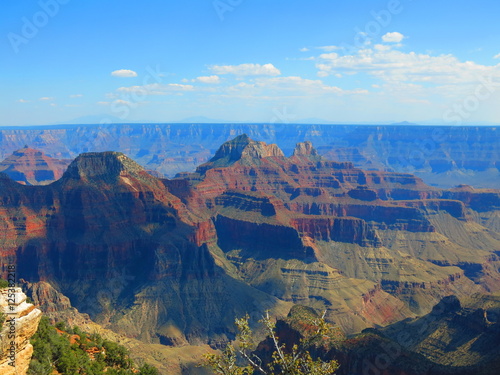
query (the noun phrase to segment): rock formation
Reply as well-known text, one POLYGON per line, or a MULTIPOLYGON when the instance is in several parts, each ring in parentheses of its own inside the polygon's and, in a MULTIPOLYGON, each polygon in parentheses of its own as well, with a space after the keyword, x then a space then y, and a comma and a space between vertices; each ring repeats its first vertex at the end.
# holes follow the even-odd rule
POLYGON ((282 315, 296 302, 327 311, 328 319, 351 333, 370 327, 387 325, 405 318, 426 314, 444 297, 452 294, 461 297, 479 292, 494 291, 500 287, 499 261, 500 237, 496 230, 498 191, 464 188, 444 190, 426 185, 421 179, 409 173, 363 170, 346 161, 330 161, 322 158, 310 143, 298 144, 293 156, 287 158, 277 146, 255 141, 244 134, 222 145, 212 158, 192 173, 182 173, 172 180, 160 179, 120 152, 92 152, 78 156, 59 180, 47 186, 23 186, 0 174, 0 228, 5 234, 0 240, 2 264, 19 264, 19 276, 32 285, 34 295, 60 297, 57 304, 41 304, 48 310, 66 302, 59 294, 66 296, 77 309, 105 327, 148 343, 175 345, 210 343, 215 348, 234 334, 233 318, 249 313, 254 323, 266 309, 282 315))
POLYGON ((0 312, 6 315, 6 319, 3 323, 0 333, 0 373, 7 375, 26 375, 33 351, 33 347, 28 340, 35 334, 42 314, 40 310, 34 307, 34 305, 26 302, 26 295, 22 292, 20 288, 0 289, 0 312))
POLYGON ((388 125, 384 126, 342 125, 274 124, 110 124, 106 125, 58 126, 44 126, 0 129, 0 158, 4 158, 27 144, 56 158, 72 159, 82 153, 114 150, 124 153, 148 169, 156 170, 163 175, 173 177, 177 172, 192 171, 201 164, 209 160, 221 144, 234 137, 246 133, 253 139, 277 144, 287 155, 291 155, 297 143, 311 141, 322 155, 331 160, 353 162, 356 167, 366 170, 386 170, 416 174, 428 183, 446 187, 467 183, 476 187, 498 188, 498 181, 500 177, 500 150, 497 127, 491 126, 418 126, 410 125, 400 126, 388 125))
POLYGON ((54 182, 60 178, 69 164, 71 160, 60 160, 49 157, 42 152, 25 146, 24 148, 14 151, 13 154, 0 163, 0 171, 6 174, 13 180, 26 185, 45 185, 54 182))

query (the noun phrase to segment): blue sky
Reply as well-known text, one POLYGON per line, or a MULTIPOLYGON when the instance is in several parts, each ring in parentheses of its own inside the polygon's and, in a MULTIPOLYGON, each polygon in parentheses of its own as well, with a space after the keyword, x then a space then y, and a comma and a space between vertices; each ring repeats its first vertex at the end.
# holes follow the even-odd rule
POLYGON ((499 2, 492 0, 467 1, 379 0, 227 0, 145 1, 47 0, 33 1, 4 0, 0 17, 0 126, 64 123, 80 117, 93 116, 95 122, 169 122, 197 116, 230 121, 259 122, 291 122, 314 118, 341 123, 387 123, 403 121, 456 125, 478 123, 500 123, 500 30, 498 26, 499 2))

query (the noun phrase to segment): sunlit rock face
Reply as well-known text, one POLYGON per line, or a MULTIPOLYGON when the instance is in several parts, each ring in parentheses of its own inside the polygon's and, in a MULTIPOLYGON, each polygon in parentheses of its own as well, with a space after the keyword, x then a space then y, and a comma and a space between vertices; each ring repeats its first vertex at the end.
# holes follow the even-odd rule
POLYGON ((13 180, 26 185, 47 185, 59 179, 63 174, 70 162, 70 160, 65 159, 61 160, 49 157, 42 152, 28 147, 23 148, 15 151, 8 157, 0 163, 0 171, 6 174, 13 180))
POLYGON ((13 288, 13 290, 5 289, 0 290, 0 311, 7 315, 6 319, 0 332, 0 373, 7 375, 26 375, 33 351, 33 347, 29 341, 36 331, 42 315, 41 311, 32 304, 26 302, 26 295, 22 292, 20 288, 13 288))

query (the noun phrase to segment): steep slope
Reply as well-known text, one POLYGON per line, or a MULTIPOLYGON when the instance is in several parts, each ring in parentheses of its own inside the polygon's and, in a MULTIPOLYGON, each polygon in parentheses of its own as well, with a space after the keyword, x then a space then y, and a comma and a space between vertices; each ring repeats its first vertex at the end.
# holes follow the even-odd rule
POLYGON ((215 240, 211 222, 205 213, 190 213, 181 201, 167 190, 162 182, 145 172, 143 168, 120 153, 108 152, 83 154, 72 163, 62 178, 49 186, 37 187, 24 187, 6 179, 2 179, 2 225, 7 235, 2 238, 2 260, 19 265, 18 276, 30 281, 47 281, 68 297, 79 310, 89 314, 100 323, 117 331, 149 342, 182 344, 188 340, 195 341, 222 340, 231 331, 234 318, 248 311, 262 312, 267 309, 278 311, 288 305, 231 277, 218 266, 210 250, 215 240))
POLYGON ((172 180, 161 180, 149 174, 137 163, 118 152, 86 153, 76 158, 59 180, 47 186, 23 186, 0 174, 0 228, 5 234, 0 240, 2 263, 19 264, 19 276, 30 282, 45 281, 70 299, 72 305, 105 327, 149 343, 175 345, 210 343, 216 347, 233 335, 233 319, 249 312, 255 322, 267 308, 275 314, 284 314, 295 302, 326 310, 328 319, 352 334, 366 327, 384 326, 406 318, 426 314, 442 298, 451 294, 463 297, 479 292, 499 290, 500 239, 495 229, 494 213, 498 210, 498 191, 461 188, 447 191, 427 186, 422 180, 408 173, 362 170, 347 162, 334 162, 323 159, 309 142, 299 143, 289 159, 276 145, 269 145, 241 135, 223 144, 210 161, 198 167, 195 173, 184 173, 172 180))
POLYGON ((203 355, 214 350, 208 345, 175 347, 148 343, 119 334, 96 323, 86 314, 80 313, 76 308, 72 307, 68 297, 63 295, 46 282, 31 283, 20 280, 26 295, 30 297, 35 305, 39 307, 52 323, 63 322, 70 327, 78 326, 82 332, 98 333, 105 339, 116 342, 130 350, 131 358, 138 363, 148 363, 153 365, 159 370, 160 374, 169 375, 185 374, 188 368, 190 374, 207 374, 203 369, 198 369, 197 365, 201 362, 203 355))
MULTIPOLYGON (((424 314, 443 297, 450 294, 464 296, 483 290, 498 290, 498 256, 494 253, 500 246, 497 233, 482 226, 474 218, 481 206, 486 211, 497 211, 496 205, 478 202, 496 201, 499 191, 476 191, 475 199, 454 190, 445 191, 427 186, 419 179, 409 174, 361 170, 346 162, 340 163, 323 160, 309 142, 297 144, 293 157, 286 158, 279 152, 260 152, 265 147, 243 135, 225 143, 209 162, 201 166, 192 174, 179 174, 178 179, 187 181, 205 200, 213 212, 219 245, 247 280, 266 279, 260 273, 277 275, 275 271, 267 271, 266 259, 296 259, 306 263, 319 262, 338 270, 349 278, 369 280, 380 284, 383 290, 403 300, 415 313, 424 314), (249 267, 249 260, 260 262, 258 266, 249 267)), ((248 281, 271 293, 264 281, 257 283, 248 281)), ((286 285, 282 275, 280 283, 286 285)))
POLYGON ((6 174, 12 179, 22 184, 31 185, 45 185, 60 179, 70 162, 71 161, 66 159, 60 160, 49 157, 42 152, 25 146, 24 148, 14 151, 12 155, 8 157, 0 163, 0 171, 6 174))
MULTIPOLYGON (((453 297, 445 298, 435 306, 430 314, 414 320, 409 319, 392 325, 380 330, 368 329, 362 333, 348 338, 339 335, 327 337, 321 343, 307 347, 313 358, 320 358, 326 361, 337 360, 340 366, 335 373, 339 375, 362 374, 406 375, 497 375, 500 358, 498 321, 492 322, 487 317, 497 316, 498 302, 493 304, 490 297, 487 304, 479 302, 486 296, 476 296, 476 307, 463 308, 459 300, 453 297)), ((297 304, 285 319, 279 319, 276 323, 276 334, 285 351, 289 351, 313 330, 319 317, 317 311, 297 304)), ((259 344, 255 353, 262 359, 264 364, 270 362, 273 343, 269 337, 259 344)))
POLYGON ((463 300, 464 304, 453 296, 447 297, 434 307, 431 313, 418 319, 404 321, 382 329, 382 333, 406 349, 419 353, 435 363, 453 368, 457 374, 494 374, 497 370, 493 364, 500 362, 500 330, 498 316, 500 309, 500 298, 477 294, 463 300))

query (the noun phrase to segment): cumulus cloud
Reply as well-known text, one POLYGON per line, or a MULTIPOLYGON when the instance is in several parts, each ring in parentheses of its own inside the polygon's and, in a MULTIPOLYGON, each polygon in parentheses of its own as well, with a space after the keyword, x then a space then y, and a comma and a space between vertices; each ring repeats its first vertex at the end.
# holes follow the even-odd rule
POLYGON ((327 85, 320 80, 315 80, 307 79, 297 76, 289 76, 287 77, 262 77, 256 78, 252 83, 242 82, 229 88, 228 92, 233 96, 244 97, 251 97, 265 99, 273 99, 285 97, 320 97, 326 95, 342 95, 365 94, 369 91, 360 89, 349 90, 345 90, 339 87, 327 85))
POLYGON ((42 97, 38 99, 41 101, 51 101, 55 99, 52 97, 42 97))
POLYGON ((315 47, 318 49, 322 50, 326 52, 331 52, 333 51, 342 49, 342 47, 333 45, 329 45, 331 46, 325 46, 315 47))
POLYGON ((251 64, 229 65, 215 65, 210 68, 213 73, 221 75, 228 74, 232 74, 238 76, 277 76, 281 74, 280 70, 276 68, 273 64, 268 63, 263 65, 257 64, 251 64))
POLYGON ((202 76, 198 77, 194 80, 192 81, 199 82, 209 84, 216 84, 220 83, 220 77, 216 75, 211 75, 213 76, 202 76))
POLYGON ((398 32, 389 32, 382 36, 382 40, 387 43, 400 43, 405 37, 404 35, 398 32))
MULTIPOLYGON (((142 95, 168 95, 169 93, 176 92, 192 91, 195 88, 191 85, 178 84, 174 83, 168 84, 163 84, 155 83, 141 86, 121 87, 116 90, 120 93, 142 95)), ((113 93, 109 96, 112 97, 113 93)))
POLYGON ((494 59, 500 59, 500 53, 496 55, 495 54, 494 59))
POLYGON ((433 85, 473 84, 478 82, 478 77, 500 77, 500 66, 484 66, 470 61, 462 62, 452 55, 445 55, 433 56, 426 54, 418 54, 414 52, 406 53, 395 50, 387 50, 361 49, 356 54, 340 56, 335 54, 322 54, 316 66, 319 70, 318 75, 322 76, 337 74, 354 74, 363 72, 387 82, 418 82, 433 85))
POLYGON ((330 53, 326 54, 321 54, 319 57, 322 59, 333 60, 338 58, 340 56, 336 53, 330 53))
POLYGON ((68 97, 73 98, 79 98, 84 96, 81 94, 73 94, 75 95, 71 95, 68 97))
POLYGON ((19 99, 18 102, 21 103, 27 103, 30 101, 23 99, 19 99))
POLYGON ((124 69, 119 69, 121 70, 116 70, 111 73, 112 76, 119 77, 124 77, 128 78, 133 77, 137 77, 137 73, 135 71, 124 69))
POLYGON ((387 45, 380 44, 376 44, 375 46, 374 44, 374 49, 376 49, 378 51, 387 51, 391 49, 391 46, 387 45))
POLYGON ((309 48, 305 47, 302 48, 298 50, 301 52, 308 52, 309 50, 309 48))

